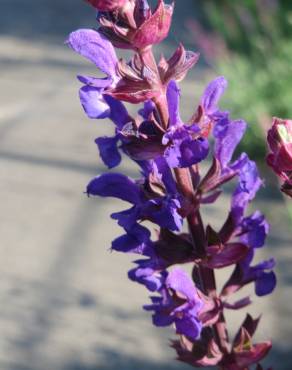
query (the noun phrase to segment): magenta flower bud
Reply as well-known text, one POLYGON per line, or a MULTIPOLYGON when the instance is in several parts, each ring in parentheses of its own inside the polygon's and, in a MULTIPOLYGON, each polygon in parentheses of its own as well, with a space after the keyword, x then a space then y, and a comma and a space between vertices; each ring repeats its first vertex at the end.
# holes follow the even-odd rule
POLYGON ((128 0, 85 0, 89 3, 94 7, 99 10, 102 11, 112 11, 119 8, 123 7, 128 0))
POLYGON ((286 175, 287 171, 292 171, 292 120, 287 120, 276 118, 274 118, 272 128, 269 130, 267 139, 272 153, 269 154, 267 158, 267 163, 273 168, 275 172, 283 178, 286 179, 286 175))

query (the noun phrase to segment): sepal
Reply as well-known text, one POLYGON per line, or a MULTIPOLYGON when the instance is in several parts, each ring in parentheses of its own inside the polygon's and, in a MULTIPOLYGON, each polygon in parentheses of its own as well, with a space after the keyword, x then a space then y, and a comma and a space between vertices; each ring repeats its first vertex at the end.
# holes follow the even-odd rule
POLYGON ((181 43, 172 56, 167 60, 163 57, 161 57, 158 67, 162 81, 166 84, 170 81, 173 80, 179 81, 183 80, 189 70, 198 62, 199 58, 199 53, 194 52, 185 50, 185 49, 181 43))
POLYGON ((223 245, 215 245, 207 247, 207 260, 202 262, 204 266, 213 269, 218 269, 226 267, 234 264, 240 261, 245 258, 249 250, 249 249, 245 244, 239 243, 230 243, 223 245))
POLYGON ((191 341, 187 338, 185 336, 181 336, 179 341, 171 341, 171 347, 175 349, 177 353, 177 360, 188 364, 195 367, 200 367, 215 366, 219 364, 223 357, 223 355, 219 348, 214 339, 210 338, 209 334, 206 339, 203 331, 201 340, 195 341, 191 341))

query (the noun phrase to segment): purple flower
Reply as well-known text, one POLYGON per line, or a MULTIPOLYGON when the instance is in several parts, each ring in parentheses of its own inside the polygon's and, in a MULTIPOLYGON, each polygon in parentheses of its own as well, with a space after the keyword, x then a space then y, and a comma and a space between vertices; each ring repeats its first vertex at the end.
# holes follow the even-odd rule
POLYGON ((262 181, 259 176, 256 164, 253 160, 252 162, 244 152, 239 159, 228 167, 231 171, 235 171, 238 175, 239 179, 238 184, 232 196, 231 212, 237 225, 242 218, 245 210, 250 201, 254 198, 257 192, 262 185, 262 181))
POLYGON ((245 121, 241 120, 230 121, 228 116, 222 118, 216 123, 214 127, 213 134, 215 138, 215 145, 214 152, 215 156, 219 161, 222 168, 225 168, 229 163, 232 158, 234 151, 241 140, 246 130, 246 125, 245 121))
POLYGON ((124 211, 112 214, 112 218, 118 220, 119 225, 128 231, 136 224, 138 220, 149 220, 157 224, 162 227, 172 230, 180 230, 182 226, 182 218, 178 212, 181 207, 178 193, 169 193, 168 190, 175 190, 174 180, 170 177, 171 173, 160 167, 156 162, 156 166, 152 166, 154 179, 165 182, 161 183, 162 187, 158 187, 162 192, 155 192, 155 189, 151 189, 151 179, 145 179, 138 183, 121 174, 112 173, 104 174, 95 178, 88 184, 87 189, 88 195, 108 197, 114 197, 125 201, 131 203, 133 207, 124 211), (162 172, 159 180, 158 166, 162 172))
POLYGON ((149 235, 147 240, 139 235, 139 241, 137 237, 133 242, 132 235, 130 240, 124 236, 124 239, 118 239, 120 250, 127 253, 129 250, 127 246, 123 242, 126 240, 130 242, 131 248, 130 252, 137 253, 148 257, 148 259, 134 261, 138 265, 128 273, 130 279, 146 286, 150 291, 158 291, 162 286, 161 274, 168 268, 173 265, 193 262, 197 258, 198 258, 190 241, 185 234, 175 234, 166 229, 162 229, 159 234, 159 238, 156 242, 152 242, 149 235))
POLYGON ((254 251, 252 247, 247 257, 240 263, 239 267, 241 271, 242 277, 241 285, 245 285, 251 282, 255 282, 255 291, 256 295, 260 296, 264 296, 270 294, 275 289, 276 283, 276 275, 272 270, 275 266, 276 262, 273 258, 259 263, 254 266, 250 266, 254 256, 254 251))
POLYGON ((112 243, 112 249, 116 251, 127 253, 133 253, 148 256, 152 256, 154 252, 154 248, 153 243, 150 238, 151 234, 149 230, 143 226, 139 224, 135 224, 131 229, 129 229, 127 233, 115 239, 112 243))
POLYGON ((177 333, 184 335, 193 340, 199 339, 202 328, 202 324, 199 318, 199 313, 203 306, 203 301, 192 281, 184 271, 178 268, 176 268, 168 274, 160 291, 161 297, 151 297, 152 305, 147 305, 143 308, 148 311, 154 311, 153 318, 154 325, 159 326, 168 326, 174 323, 177 333))
POLYGON ((181 119, 179 113, 179 105, 180 91, 175 81, 174 80, 169 83, 167 93, 167 97, 170 117, 169 118, 169 128, 163 137, 162 144, 168 146, 165 150, 164 155, 170 167, 174 168, 181 167, 188 167, 201 161, 207 157, 209 149, 208 141, 200 136, 200 128, 195 124, 189 126, 184 124, 181 119))
POLYGON ((97 138, 95 141, 98 147, 100 155, 104 163, 108 168, 112 168, 118 166, 121 161, 121 155, 118 147, 118 143, 123 141, 123 136, 121 132, 126 125, 132 120, 128 113, 124 105, 120 102, 110 96, 105 95, 104 98, 105 102, 108 104, 109 110, 108 117, 115 125, 115 135, 112 137, 105 137, 107 136, 97 138))
POLYGON ((154 255, 153 254, 151 258, 147 259, 136 260, 135 263, 137 266, 129 271, 128 274, 129 279, 140 284, 144 285, 148 290, 152 292, 159 291, 163 286, 163 284, 167 275, 166 269, 166 265, 164 261, 154 255))
POLYGON ((199 106, 196 113, 192 118, 192 122, 196 122, 199 126, 204 137, 208 137, 211 130, 214 124, 220 120, 228 117, 228 112, 223 112, 219 110, 218 105, 219 101, 225 90, 227 86, 227 82, 224 77, 220 76, 215 79, 209 83, 204 92, 201 98, 199 106))
POLYGON ((246 244, 252 248, 258 248, 263 247, 266 239, 266 237, 269 231, 269 225, 265 219, 264 215, 257 211, 250 216, 243 219, 240 224, 241 228, 241 232, 242 236, 240 238, 241 242, 246 244))
POLYGON ((104 78, 99 78, 80 76, 78 77, 81 82, 85 84, 80 90, 79 94, 82 105, 89 118, 104 118, 109 116, 110 109, 107 103, 104 99, 103 94, 107 88, 115 86, 119 80, 116 70, 118 60, 112 45, 105 37, 95 30, 87 29, 80 29, 70 34, 67 43, 72 49, 92 62, 108 77, 104 78))

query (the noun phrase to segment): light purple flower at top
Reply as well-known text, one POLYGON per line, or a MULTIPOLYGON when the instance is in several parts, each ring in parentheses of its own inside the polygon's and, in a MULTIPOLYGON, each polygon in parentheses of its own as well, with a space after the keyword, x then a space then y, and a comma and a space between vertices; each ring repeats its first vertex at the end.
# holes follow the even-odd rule
POLYGON ((111 43, 101 34, 97 31, 89 29, 80 29, 70 34, 67 43, 72 49, 92 62, 97 66, 97 68, 107 76, 106 78, 99 78, 80 76, 78 77, 81 82, 85 84, 80 90, 79 94, 82 105, 89 118, 103 118, 107 117, 110 111, 109 107, 103 97, 103 93, 107 88, 115 86, 119 80, 116 70, 118 60, 114 49, 111 43))
POLYGON ((175 168, 179 167, 180 168, 191 166, 201 161, 207 157, 209 149, 208 141, 200 135, 200 129, 197 124, 189 125, 185 125, 182 121, 179 114, 179 107, 180 91, 176 82, 173 80, 168 84, 167 96, 169 111, 169 127, 162 140, 162 144, 168 146, 164 152, 164 156, 170 167, 175 168))
POLYGON ((176 268, 170 272, 166 278, 163 286, 160 291, 161 297, 151 297, 152 305, 145 305, 144 309, 148 311, 154 311, 153 318, 154 325, 159 326, 167 326, 174 323, 178 334, 184 335, 194 340, 199 339, 203 324, 199 318, 199 313, 203 306, 203 301, 198 292, 194 284, 185 272, 179 268, 176 268))

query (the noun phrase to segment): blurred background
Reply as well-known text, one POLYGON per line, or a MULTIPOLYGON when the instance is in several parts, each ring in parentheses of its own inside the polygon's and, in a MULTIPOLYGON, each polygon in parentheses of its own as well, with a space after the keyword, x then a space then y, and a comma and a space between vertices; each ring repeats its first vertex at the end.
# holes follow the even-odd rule
MULTIPOLYGON (((173 334, 172 330, 153 328, 148 314, 140 307, 148 301, 148 294, 143 288, 127 280, 132 257, 109 252, 110 241, 121 232, 109 217, 110 213, 124 207, 123 203, 106 200, 89 200, 83 193, 89 179, 105 170, 98 156, 94 141, 95 137, 112 132, 110 122, 91 121, 85 116, 79 104, 77 74, 97 74, 92 65, 75 54, 63 44, 69 32, 82 27, 96 27, 94 10, 79 0, 0 0, 0 179, 0 218, 0 370, 132 370, 136 369, 175 370, 189 368, 174 361, 174 352, 168 348, 168 340, 173 334)), ((244 118, 249 124, 248 134, 242 146, 259 163, 262 177, 267 181, 252 208, 261 208, 268 218, 272 227, 267 248, 259 252, 259 259, 268 258, 271 254, 277 258, 278 288, 272 296, 262 299, 253 296, 255 303, 249 310, 256 315, 264 312, 257 339, 273 339, 274 347, 266 363, 278 370, 291 369, 292 320, 291 223, 276 180, 264 164, 265 147, 264 136, 273 116, 292 117, 292 5, 290 0, 179 0, 176 4, 173 28, 165 44, 156 51, 168 55, 181 40, 188 47, 201 52, 201 60, 182 85, 182 104, 183 116, 188 117, 193 113, 205 83, 221 73, 229 80, 229 88, 222 102, 234 118, 244 118)), ((205 217, 216 226, 227 216, 229 202, 227 193, 217 205, 204 209, 205 217)), ((235 332, 244 315, 240 313, 230 317, 230 331, 235 332)), ((136 176, 138 170, 124 159, 123 168, 129 175, 136 176)))

